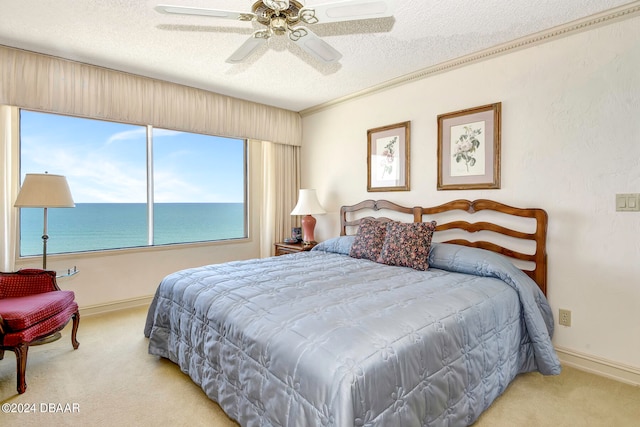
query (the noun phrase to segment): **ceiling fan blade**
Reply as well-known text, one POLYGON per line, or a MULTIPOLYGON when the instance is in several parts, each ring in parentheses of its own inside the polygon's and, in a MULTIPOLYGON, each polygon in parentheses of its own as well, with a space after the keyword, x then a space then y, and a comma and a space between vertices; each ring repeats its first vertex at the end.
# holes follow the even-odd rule
POLYGON ((314 33, 306 27, 297 27, 295 28, 291 28, 289 38, 304 50, 320 61, 327 63, 332 63, 337 61, 342 58, 342 54, 320 38, 314 33))
POLYGON ((393 16, 395 5, 395 0, 347 0, 331 3, 321 4, 303 8, 300 12, 301 20, 310 24, 317 23, 324 23, 364 19, 382 18, 393 16))
POLYGON ((154 9, 160 13, 169 14, 188 15, 205 16, 218 18, 248 21, 255 19, 257 17, 252 13, 239 12, 204 8, 169 5, 157 5, 154 9))
POLYGON ((259 47, 267 41, 268 37, 265 38, 264 31, 259 31, 255 33, 240 46, 225 62, 235 64, 242 62, 249 56, 259 47))

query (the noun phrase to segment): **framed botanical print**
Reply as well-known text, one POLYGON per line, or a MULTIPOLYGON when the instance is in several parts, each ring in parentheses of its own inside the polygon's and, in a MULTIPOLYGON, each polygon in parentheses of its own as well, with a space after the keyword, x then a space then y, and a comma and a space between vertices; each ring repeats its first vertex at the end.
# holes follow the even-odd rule
POLYGON ((500 189, 500 154, 501 132, 501 102, 440 115, 438 117, 438 175, 437 190, 486 189, 500 189))
POLYGON ((367 154, 368 166, 367 192, 395 191, 409 191, 410 187, 409 179, 410 165, 410 121, 395 124, 373 129, 367 130, 368 146, 367 154))

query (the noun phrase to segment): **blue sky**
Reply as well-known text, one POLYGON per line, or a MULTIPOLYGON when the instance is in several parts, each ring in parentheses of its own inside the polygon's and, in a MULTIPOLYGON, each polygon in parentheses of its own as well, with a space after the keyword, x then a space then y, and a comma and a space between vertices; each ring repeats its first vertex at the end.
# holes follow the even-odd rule
MULTIPOLYGON (((21 110, 21 180, 28 173, 49 173, 66 175, 75 203, 146 203, 146 127, 21 110)), ((243 172, 243 141, 239 140, 158 129, 154 129, 153 140, 154 172, 154 198, 157 203, 216 202, 230 202, 239 203, 244 201, 243 172)))

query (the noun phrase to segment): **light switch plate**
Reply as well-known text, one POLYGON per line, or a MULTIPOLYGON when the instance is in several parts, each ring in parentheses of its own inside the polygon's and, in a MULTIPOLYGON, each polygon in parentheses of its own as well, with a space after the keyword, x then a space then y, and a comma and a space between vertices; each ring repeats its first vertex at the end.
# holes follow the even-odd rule
POLYGON ((624 194, 616 194, 616 211, 623 212, 623 211, 632 212, 636 212, 640 211, 640 193, 626 193, 624 194))

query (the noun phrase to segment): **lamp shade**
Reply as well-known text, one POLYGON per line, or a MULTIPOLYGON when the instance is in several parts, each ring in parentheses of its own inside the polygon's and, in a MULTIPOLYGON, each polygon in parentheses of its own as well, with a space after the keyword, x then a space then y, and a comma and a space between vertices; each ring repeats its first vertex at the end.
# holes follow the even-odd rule
POLYGON ((317 197, 315 189, 299 189, 299 196, 297 204, 291 213, 291 215, 304 215, 323 214, 327 212, 324 209, 320 204, 317 197))
POLYGON ((15 207, 26 208, 52 208, 75 207, 74 202, 66 179, 63 175, 46 174, 26 174, 23 184, 14 205, 15 207))

